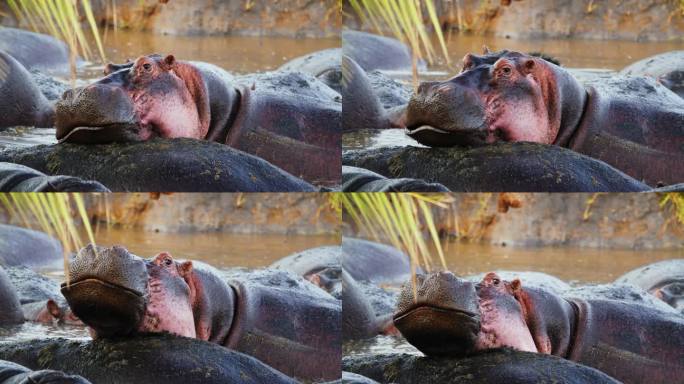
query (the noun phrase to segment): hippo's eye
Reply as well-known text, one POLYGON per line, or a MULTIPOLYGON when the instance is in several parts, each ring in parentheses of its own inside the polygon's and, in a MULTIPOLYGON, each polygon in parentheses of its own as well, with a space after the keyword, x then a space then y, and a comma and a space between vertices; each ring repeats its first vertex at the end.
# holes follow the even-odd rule
POLYGON ((168 266, 172 265, 173 261, 172 260, 167 258, 167 259, 164 260, 164 264, 167 266, 168 266))
POLYGON ((506 66, 505 66, 501 68, 500 73, 504 76, 508 76, 510 75, 512 71, 510 67, 506 66))
POLYGON ((150 71, 152 67, 151 64, 147 63, 143 64, 143 69, 146 71, 150 71))
POLYGON ((494 285, 499 285, 500 283, 500 279, 498 278, 494 278, 492 281, 494 285))

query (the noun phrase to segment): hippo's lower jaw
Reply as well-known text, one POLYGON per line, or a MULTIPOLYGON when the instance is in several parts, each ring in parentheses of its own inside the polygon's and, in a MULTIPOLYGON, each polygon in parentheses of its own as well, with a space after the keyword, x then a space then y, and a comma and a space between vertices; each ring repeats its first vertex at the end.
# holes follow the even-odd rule
POLYGON ((145 314, 146 300, 144 294, 135 290, 95 278, 87 278, 68 284, 64 282, 61 286, 61 292, 67 300, 75 315, 97 332, 97 337, 102 337, 131 334, 136 331, 145 314), (92 300, 96 296, 99 300, 92 300))
POLYGON ((408 342, 415 346, 426 355, 466 355, 473 352, 477 343, 481 325, 479 314, 455 308, 444 308, 421 304, 398 313, 394 314, 394 325, 401 329, 408 342))
POLYGON ((489 142, 486 130, 474 130, 449 131, 429 125, 420 125, 416 127, 407 127, 405 132, 410 137, 422 144, 432 147, 474 146, 482 146, 489 142))
MULTIPOLYGON (((79 126, 68 129, 66 133, 60 135, 59 131, 57 137, 59 143, 67 142, 81 144, 105 144, 115 142, 125 142, 144 141, 140 134, 143 130, 138 124, 122 123, 115 123, 102 126, 79 126)), ((67 129, 62 128, 58 130, 63 132, 67 129)))

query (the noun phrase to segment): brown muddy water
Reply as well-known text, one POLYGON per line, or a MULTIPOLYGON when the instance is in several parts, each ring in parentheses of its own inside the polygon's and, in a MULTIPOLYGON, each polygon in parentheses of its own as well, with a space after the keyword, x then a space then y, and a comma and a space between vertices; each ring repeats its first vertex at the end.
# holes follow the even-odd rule
MULTIPOLYGON (((280 37, 187 36, 158 35, 144 32, 120 31, 106 30, 103 43, 106 57, 110 62, 121 63, 150 53, 174 54, 177 59, 209 62, 235 74, 273 71, 286 62, 296 57, 320 50, 340 46, 340 40, 335 38, 315 39, 299 39, 280 37)), ((0 149, 4 147, 22 147, 40 144, 52 144, 56 142, 54 129, 20 127, 0 132, 0 149)), ((86 84, 101 77, 104 67, 103 63, 87 63, 78 70, 79 85, 86 84)), ((68 82, 68 73, 61 80, 68 82)))
MULTIPOLYGON (((665 52, 684 49, 684 42, 644 42, 600 40, 543 39, 529 40, 508 39, 503 37, 454 34, 445 36, 451 62, 447 64, 445 60, 441 59, 429 66, 427 71, 420 74, 420 80, 445 80, 457 74, 461 69, 463 57, 468 53, 481 54, 484 46, 496 51, 505 49, 526 52, 542 52, 559 60, 565 68, 570 68, 577 77, 608 76, 641 59, 665 52)), ((405 135, 403 129, 391 129, 379 131, 361 131, 343 134, 343 150, 370 148, 397 147, 409 146, 422 147, 419 143, 405 135)), ((412 82, 410 73, 402 72, 387 72, 389 76, 410 86, 412 82)), ((441 55, 438 41, 433 39, 434 45, 441 55)))
MULTIPOLYGON (((150 257, 167 250, 175 258, 202 261, 220 269, 240 267, 249 268, 259 268, 266 267, 277 260, 290 254, 307 249, 327 245, 336 245, 340 243, 339 237, 334 235, 236 235, 217 232, 195 233, 171 233, 147 232, 132 228, 100 227, 95 235, 96 244, 103 246, 123 245, 132 253, 142 257, 150 257)), ((41 338, 62 337, 74 339, 88 339, 89 335, 84 328, 71 326, 50 326, 33 323, 27 323, 9 328, 0 328, 0 342, 25 340, 41 338)), ((64 280, 63 269, 41 270, 40 272, 60 282, 64 280)))

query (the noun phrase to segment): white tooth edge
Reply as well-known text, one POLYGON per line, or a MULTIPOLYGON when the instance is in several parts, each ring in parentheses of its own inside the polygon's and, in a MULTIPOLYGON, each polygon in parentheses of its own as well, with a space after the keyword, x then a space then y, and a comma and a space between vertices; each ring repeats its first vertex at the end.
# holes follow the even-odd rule
POLYGON ((97 131, 102 130, 105 128, 103 127, 77 127, 68 132, 67 135, 58 141, 60 143, 66 140, 73 134, 76 132, 83 131, 97 131))
POLYGON ((449 132, 434 127, 429 125, 423 125, 415 129, 411 130, 407 128, 406 131, 407 134, 414 134, 423 131, 430 131, 442 134, 448 134, 449 132))

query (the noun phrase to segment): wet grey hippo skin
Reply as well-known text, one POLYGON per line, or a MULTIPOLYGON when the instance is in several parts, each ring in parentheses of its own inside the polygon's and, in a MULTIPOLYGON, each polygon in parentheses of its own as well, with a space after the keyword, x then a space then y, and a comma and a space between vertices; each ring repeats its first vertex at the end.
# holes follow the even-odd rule
POLYGON ((110 192, 108 188, 96 181, 89 181, 70 176, 48 176, 31 168, 18 164, 4 162, 0 162, 0 192, 110 192))
POLYGON ((389 178, 406 178, 421 179, 431 183, 440 183, 452 191, 457 192, 632 192, 652 190, 649 186, 644 184, 603 162, 567 149, 556 146, 532 143, 515 142, 517 143, 501 143, 475 148, 428 148, 408 147, 345 151, 343 155, 343 164, 367 169, 389 178))
POLYGON ((621 75, 628 76, 645 76, 652 77, 681 97, 684 97, 684 51, 671 51, 645 58, 626 67, 620 72, 621 75))
POLYGON ((437 183, 428 183, 422 180, 405 178, 395 179, 390 179, 371 171, 356 167, 342 166, 342 185, 341 192, 450 192, 445 186, 437 183))
POLYGON ((652 186, 680 183, 684 180, 684 114, 684 100, 653 80, 645 77, 625 77, 609 79, 585 87, 565 70, 547 61, 517 52, 503 51, 481 55, 466 55, 462 72, 451 79, 441 82, 422 83, 407 106, 405 121, 409 136, 428 146, 480 145, 503 141, 528 141, 561 146, 606 162, 629 175, 652 186))
POLYGON ((18 324, 23 322, 23 311, 22 313, 20 302, 14 287, 1 265, 0 266, 0 308, 3 308, 0 312, 0 325, 13 324, 18 324))
MULTIPOLYGON (((54 123, 54 105, 48 101, 34 82, 30 73, 17 61, 11 56, 0 49, 0 130, 10 127, 21 126, 52 127, 54 123)), ((0 36, 2 31, 0 28, 0 36)))
POLYGON ((44 267, 52 265, 62 265, 62 250, 61 243, 54 238, 42 232, 4 224, 0 224, 0 265, 8 266, 17 266, 21 265, 31 267, 44 267))
MULTIPOLYGON (((342 267, 352 277, 358 281, 368 281, 378 285, 401 285, 410 277, 411 271, 409 258, 406 254, 391 246, 367 240, 354 238, 345 236, 342 240, 342 267)), ((419 266, 416 272, 422 272, 419 266)))
POLYGON ((616 283, 629 284, 635 285, 643 289, 669 305, 684 314, 684 259, 674 259, 653 263, 633 270, 616 279, 616 283))
POLYGON ((289 255, 273 263, 268 267, 271 269, 287 271, 296 275, 300 276, 324 290, 339 299, 342 293, 341 268, 341 255, 342 251, 340 246, 324 246, 310 249, 309 249, 289 255))
POLYGON ((595 369, 553 356, 508 350, 498 350, 464 358, 434 357, 426 357, 409 354, 389 354, 346 356, 343 360, 343 370, 360 374, 382 383, 411 384, 415 383, 474 384, 519 384, 542 383, 573 384, 619 384, 618 381, 595 369))
POLYGON ((234 383, 257 384, 293 384, 297 382, 254 358, 247 355, 200 340, 178 337, 166 334, 143 335, 133 338, 109 340, 82 341, 54 338, 7 343, 0 343, 0 359, 12 361, 32 369, 53 369, 80 375, 97 384, 217 384, 234 383))
POLYGON ((494 273, 489 273, 477 284, 459 279, 447 271, 417 277, 417 298, 408 282, 400 296, 394 318, 395 325, 408 341, 427 355, 465 356, 503 347, 558 356, 593 367, 626 383, 668 383, 679 380, 684 374, 684 319, 679 314, 658 311, 642 305, 612 300, 566 298, 540 288, 526 286, 517 279, 507 283, 494 273))
POLYGON ((279 67, 277 71, 290 72, 297 71, 307 73, 317 78, 337 92, 341 94, 341 73, 340 62, 342 55, 342 48, 330 48, 295 58, 279 67))
POLYGON ((308 380, 332 380, 340 376, 341 338, 339 327, 341 307, 339 301, 322 292, 315 296, 297 289, 271 287, 245 280, 226 283, 218 271, 203 263, 188 261, 176 261, 167 253, 163 252, 150 259, 139 258, 121 247, 106 248, 89 245, 78 253, 69 266, 71 282, 62 284, 62 292, 74 312, 90 329, 95 338, 133 335, 144 332, 168 332, 179 335, 209 341, 250 355, 290 376, 308 380))
MULTIPOLYGON (((406 45, 395 39, 359 31, 345 29, 342 33, 342 39, 343 53, 351 58, 361 66, 365 71, 380 70, 387 70, 412 71, 412 61, 410 49, 406 45)), ((419 70, 427 69, 425 63, 422 59, 419 63, 419 70)))
POLYGON ((343 312, 342 313, 342 336, 344 341, 371 338, 383 333, 394 334, 397 332, 392 323, 392 313, 387 313, 381 316, 377 316, 374 309, 354 278, 349 275, 345 270, 342 270, 342 282, 343 286, 342 297, 343 312))
POLYGON ((89 381, 80 376, 68 375, 59 371, 48 370, 32 371, 20 365, 7 361, 0 360, 0 384, 90 384, 89 381))
POLYGON ((65 75, 69 73, 69 53, 67 45, 63 42, 51 36, 32 32, 22 29, 4 27, 0 27, 0 50, 5 52, 12 56, 25 67, 30 70, 36 69, 47 73, 65 75))
POLYGON ((24 266, 5 267, 9 278, 16 290, 17 295, 22 308, 23 316, 25 321, 36 322, 52 325, 62 325, 66 324, 83 326, 83 323, 78 319, 73 314, 66 301, 60 292, 60 287, 59 283, 24 266))
POLYGON ((341 105, 338 94, 312 77, 299 72, 280 74, 275 83, 252 83, 248 85, 237 85, 238 81, 214 65, 209 72, 206 65, 176 60, 173 55, 164 56, 153 54, 137 58, 134 62, 119 65, 109 64, 105 70, 105 77, 87 86, 67 91, 56 105, 56 138, 62 142, 93 144, 100 143, 145 141, 155 137, 171 138, 184 137, 218 142, 262 158, 295 175, 317 184, 334 185, 339 183, 341 105), (328 92, 312 94, 307 90, 321 87, 328 92))
POLYGON ((130 191, 159 192, 260 192, 315 191, 316 187, 259 158, 222 144, 183 138, 175 139, 156 139, 144 142, 130 143, 116 143, 104 145, 83 145, 71 144, 41 145, 28 148, 7 149, 0 152, 0 161, 22 164, 49 175, 68 175, 88 180, 96 180, 115 192, 130 191))

